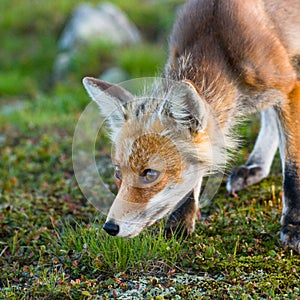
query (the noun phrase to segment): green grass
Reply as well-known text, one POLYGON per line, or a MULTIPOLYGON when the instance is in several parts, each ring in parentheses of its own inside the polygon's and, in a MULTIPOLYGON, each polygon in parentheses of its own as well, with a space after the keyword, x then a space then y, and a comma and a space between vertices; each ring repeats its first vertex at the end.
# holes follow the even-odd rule
MULTIPOLYGON (((283 249, 279 242, 279 223, 282 206, 281 170, 278 156, 273 166, 270 177, 259 184, 239 193, 239 198, 229 197, 225 190, 225 180, 210 206, 205 208, 208 217, 198 220, 194 234, 186 240, 165 239, 163 233, 164 220, 160 221, 132 240, 109 237, 101 228, 104 220, 99 213, 83 196, 77 184, 73 173, 71 152, 73 133, 80 114, 90 101, 81 85, 81 78, 86 75, 98 75, 104 70, 112 66, 121 66, 132 78, 155 75, 162 69, 166 58, 167 35, 175 15, 174 8, 180 1, 113 1, 122 7, 143 33, 144 41, 141 45, 119 49, 105 42, 97 43, 73 58, 71 70, 65 82, 52 83, 53 62, 57 53, 56 42, 72 9, 80 0, 46 1, 24 0, 2 0, 0 4, 1 15, 0 22, 1 45, 0 54, 0 289, 0 299, 110 299, 133 293, 141 299, 296 299, 300 292, 300 256, 291 250, 283 249)), ((240 133, 246 141, 235 158, 235 164, 243 163, 250 152, 259 128, 254 118, 238 128, 240 133)), ((110 186, 115 188, 108 172, 103 172, 110 186)), ((103 139, 103 148, 108 152, 107 139, 103 139)), ((100 158, 104 155, 99 149, 96 154, 100 158)))
POLYGON ((138 274, 142 268, 145 272, 151 273, 152 267, 158 267, 150 262, 161 260, 165 264, 161 267, 163 270, 167 267, 171 268, 178 259, 180 252, 180 240, 173 238, 169 240, 165 239, 162 224, 156 226, 156 230, 146 231, 134 239, 128 239, 114 238, 107 235, 101 228, 104 219, 85 226, 76 223, 74 227, 68 223, 63 227, 62 231, 58 233, 57 248, 61 254, 66 254, 72 251, 79 253, 87 252, 86 260, 81 263, 83 267, 82 271, 86 270, 90 266, 90 272, 102 272, 108 274, 125 272, 138 274))

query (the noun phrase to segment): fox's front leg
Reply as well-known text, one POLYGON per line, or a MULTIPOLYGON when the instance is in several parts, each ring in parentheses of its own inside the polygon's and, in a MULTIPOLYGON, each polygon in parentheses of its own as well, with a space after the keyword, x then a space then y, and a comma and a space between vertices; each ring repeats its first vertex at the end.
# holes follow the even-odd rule
POLYGON ((198 209, 198 201, 199 200, 195 201, 193 192, 191 192, 183 199, 184 203, 175 210, 169 217, 165 227, 165 231, 166 237, 170 238, 173 235, 181 236, 182 235, 185 237, 194 231, 195 225, 195 220, 197 215, 198 209))
POLYGON ((261 128, 253 150, 249 158, 245 164, 237 167, 233 169, 227 182, 226 188, 230 193, 234 193, 241 190, 246 188, 251 185, 259 182, 269 174, 271 165, 279 144, 279 136, 276 113, 272 107, 266 110, 261 112, 261 128))
POLYGON ((279 110, 278 113, 281 124, 281 134, 280 145, 283 164, 283 170, 284 180, 283 184, 284 194, 284 199, 282 216, 281 221, 281 242, 285 245, 295 249, 300 253, 300 82, 297 81, 293 90, 289 95, 288 100, 279 110))
POLYGON ((169 239, 173 235, 181 236, 185 237, 189 235, 194 231, 195 227, 195 222, 197 218, 199 211, 198 199, 199 197, 202 180, 202 178, 192 192, 189 192, 182 201, 182 204, 172 212, 167 221, 165 228, 165 234, 169 239))

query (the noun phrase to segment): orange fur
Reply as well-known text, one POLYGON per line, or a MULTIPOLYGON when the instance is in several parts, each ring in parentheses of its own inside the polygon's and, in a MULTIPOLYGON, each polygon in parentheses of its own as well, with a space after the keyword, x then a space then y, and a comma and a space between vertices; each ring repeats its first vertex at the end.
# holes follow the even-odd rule
POLYGON ((288 95, 286 102, 282 107, 280 116, 281 116, 282 124, 285 134, 286 132, 287 139, 286 156, 296 161, 300 167, 300 153, 299 149, 300 133, 300 82, 297 81, 292 91, 288 95))

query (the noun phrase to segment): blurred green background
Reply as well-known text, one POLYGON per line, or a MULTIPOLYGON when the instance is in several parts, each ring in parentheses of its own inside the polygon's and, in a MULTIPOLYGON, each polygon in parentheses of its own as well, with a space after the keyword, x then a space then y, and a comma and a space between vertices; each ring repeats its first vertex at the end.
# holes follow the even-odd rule
MULTIPOLYGON (((1 14, 0 25, 1 48, 0 53, 0 98, 15 96, 26 98, 34 98, 42 92, 53 91, 52 73, 54 60, 58 52, 57 41, 73 10, 82 1, 76 0, 48 1, 25 0, 1 0, 0 5, 1 14)), ((121 49, 117 47, 113 48, 104 43, 94 45, 76 57, 70 78, 72 85, 76 85, 85 74, 98 75, 111 65, 123 67, 132 77, 153 75, 162 67, 165 59, 167 37, 173 21, 175 8, 179 1, 153 1, 149 0, 139 1, 135 0, 127 1, 111 1, 124 11, 141 32, 144 42, 138 46, 127 47, 121 49)), ((88 2, 95 5, 102 2, 93 0, 88 2)))
MULTIPOLYGON (((142 37, 142 43, 131 46, 114 46, 106 42, 97 42, 87 47, 74 56, 66 78, 62 81, 55 81, 53 77, 53 68, 55 60, 59 52, 58 41, 66 25, 70 19, 72 10, 83 1, 75 0, 49 1, 26 0, 1 0, 0 5, 1 16, 0 21, 0 37, 1 41, 0 56, 0 110, 5 104, 5 112, 1 119, 2 127, 5 122, 13 123, 21 129, 25 126, 46 125, 64 123, 65 118, 64 114, 81 110, 87 102, 87 97, 82 87, 81 80, 84 76, 98 76, 110 67, 120 67, 132 78, 157 75, 163 67, 167 56, 167 40, 178 4, 184 2, 179 0, 159 1, 146 0, 142 1, 134 0, 127 1, 115 0, 110 2, 118 6, 138 28, 142 37), (22 108, 22 112, 16 117, 14 111, 22 108)), ((103 1, 94 0, 86 2, 96 6, 103 1)))

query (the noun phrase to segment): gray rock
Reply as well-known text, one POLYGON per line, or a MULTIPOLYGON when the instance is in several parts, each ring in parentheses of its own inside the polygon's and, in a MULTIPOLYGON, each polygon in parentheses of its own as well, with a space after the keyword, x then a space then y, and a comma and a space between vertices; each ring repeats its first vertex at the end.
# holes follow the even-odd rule
POLYGON ((7 139, 6 136, 2 135, 0 135, 0 144, 4 144, 5 143, 7 139))
POLYGON ((129 75, 123 70, 120 68, 116 67, 112 67, 104 72, 100 77, 100 79, 108 82, 115 83, 119 83, 125 81, 129 79, 129 75))
MULTIPOLYGON (((70 19, 63 32, 58 42, 59 52, 54 62, 53 71, 53 80, 58 81, 66 79, 68 74, 72 68, 72 65, 76 59, 77 55, 86 50, 89 46, 98 41, 110 42, 117 47, 127 45, 134 45, 141 42, 141 35, 136 27, 119 8, 110 3, 102 3, 97 8, 87 3, 83 3, 75 8, 70 19)), ((103 74, 104 77, 108 77, 108 81, 115 82, 120 82, 126 80, 127 76, 123 71, 113 69, 103 74)))
POLYGON ((73 52, 64 52, 58 54, 55 60, 53 68, 53 78, 56 80, 63 80, 67 74, 71 65, 71 61, 73 56, 73 52))
POLYGON ((79 5, 74 11, 70 21, 65 28, 59 41, 59 46, 60 50, 65 51, 73 50, 79 46, 82 45, 99 40, 109 41, 117 45, 124 45, 137 44, 142 40, 139 32, 135 25, 133 24, 121 10, 111 3, 103 3, 96 7, 91 6, 90 4, 85 3, 79 5))
POLYGON ((0 106, 0 110, 2 114, 7 115, 9 115, 17 111, 20 111, 24 109, 25 107, 25 103, 20 100, 16 100, 11 103, 8 103, 0 106))

